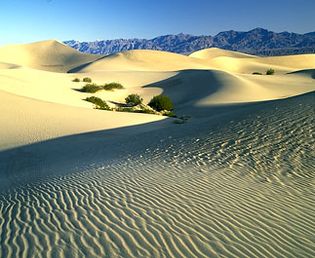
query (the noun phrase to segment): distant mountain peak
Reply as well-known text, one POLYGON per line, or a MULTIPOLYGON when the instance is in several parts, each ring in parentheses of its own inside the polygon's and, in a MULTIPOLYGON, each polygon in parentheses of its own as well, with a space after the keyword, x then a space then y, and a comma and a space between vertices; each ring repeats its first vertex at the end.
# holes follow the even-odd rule
POLYGON ((243 52, 250 54, 263 55, 281 55, 290 54, 315 53, 315 32, 310 32, 305 34, 301 34, 285 32, 276 33, 260 27, 244 32, 232 30, 220 32, 215 36, 198 36, 182 33, 174 35, 170 34, 157 37, 150 39, 126 39, 104 40, 99 40, 92 42, 81 42, 73 40, 65 41, 64 43, 82 52, 94 54, 99 54, 106 55, 134 49, 143 49, 160 50, 184 54, 188 54, 203 49, 213 47, 243 52))

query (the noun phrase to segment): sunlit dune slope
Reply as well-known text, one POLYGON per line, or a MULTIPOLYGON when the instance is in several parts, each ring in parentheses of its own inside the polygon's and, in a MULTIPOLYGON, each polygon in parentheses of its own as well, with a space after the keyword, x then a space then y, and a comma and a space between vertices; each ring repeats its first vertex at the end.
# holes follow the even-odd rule
POLYGON ((196 57, 195 58, 210 60, 217 57, 223 57, 244 58, 253 58, 256 56, 239 52, 226 50, 217 48, 207 48, 209 49, 205 49, 194 52, 188 56, 192 57, 196 57))
POLYGON ((278 73, 282 74, 296 70, 311 68, 315 68, 315 54, 295 55, 286 56, 264 57, 260 57, 237 52, 233 51, 224 50, 215 48, 211 48, 192 53, 190 56, 193 57, 198 58, 208 63, 208 65, 217 69, 223 70, 231 72, 242 73, 250 73, 256 72, 265 73, 267 69, 272 68, 278 73))
POLYGON ((71 69, 85 63, 93 61, 101 57, 100 56, 81 53, 57 41, 53 40, 48 40, 29 44, 19 45, 11 45, 0 48, 0 68, 2 67, 1 63, 7 63, 14 64, 20 66, 25 66, 37 69, 50 71, 57 72, 66 72, 71 69))
MULTIPOLYGON (((0 96, 1 100, 0 105, 1 114, 0 119, 0 150, 50 139, 63 136, 88 132, 129 126, 157 121, 164 119, 166 117, 144 114, 134 114, 118 112, 113 115, 112 112, 83 108, 74 107, 53 103, 49 103, 23 97, 0 91, 0 96)), ((132 134, 132 128, 128 131, 132 134)))

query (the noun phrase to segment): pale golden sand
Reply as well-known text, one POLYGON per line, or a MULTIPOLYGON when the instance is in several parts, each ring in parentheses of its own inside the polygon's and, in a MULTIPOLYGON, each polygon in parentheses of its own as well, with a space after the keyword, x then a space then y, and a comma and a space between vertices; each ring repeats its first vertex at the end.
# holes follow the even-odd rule
POLYGON ((157 51, 130 51, 106 57, 83 55, 55 41, 48 41, 22 46, 11 46, 0 49, 0 184, 0 257, 293 257, 315 257, 314 189, 315 153, 315 94, 310 92, 315 90, 315 55, 262 58, 218 49, 208 49, 185 56, 157 51), (173 124, 174 120, 155 115, 122 113, 96 110, 82 98, 92 95, 75 91, 85 84, 72 82, 73 77, 92 77, 98 83, 117 81, 125 86, 124 90, 92 94, 110 101, 122 101, 129 93, 140 93, 147 103, 152 96, 163 92, 173 99, 178 114, 192 116, 186 124, 173 124), (270 68, 277 70, 274 76, 251 75, 252 71, 264 72, 270 68), (76 73, 63 73, 70 70, 76 73))

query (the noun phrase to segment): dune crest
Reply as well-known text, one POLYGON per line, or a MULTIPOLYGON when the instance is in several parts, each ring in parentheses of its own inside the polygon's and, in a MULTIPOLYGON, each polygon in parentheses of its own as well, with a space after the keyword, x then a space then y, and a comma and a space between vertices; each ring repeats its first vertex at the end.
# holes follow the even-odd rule
POLYGON ((196 59, 191 57, 179 54, 162 51, 150 50, 132 50, 107 56, 106 56, 96 61, 78 68, 71 70, 74 72, 81 72, 104 71, 174 71, 186 69, 209 69, 209 66, 201 60, 196 59))
POLYGON ((19 45, 14 45, 2 47, 0 49, 0 62, 6 62, 21 66, 26 66, 32 68, 49 71, 56 72, 66 72, 72 68, 81 65, 81 64, 93 61, 99 58, 100 56, 85 54, 79 52, 55 40, 46 40, 48 41, 35 42, 35 43, 19 45))
POLYGON ((189 56, 198 58, 203 59, 207 59, 207 60, 219 57, 224 57, 243 58, 255 58, 256 56, 244 53, 234 51, 226 50, 221 49, 213 47, 214 48, 210 48, 197 51, 190 54, 189 56))

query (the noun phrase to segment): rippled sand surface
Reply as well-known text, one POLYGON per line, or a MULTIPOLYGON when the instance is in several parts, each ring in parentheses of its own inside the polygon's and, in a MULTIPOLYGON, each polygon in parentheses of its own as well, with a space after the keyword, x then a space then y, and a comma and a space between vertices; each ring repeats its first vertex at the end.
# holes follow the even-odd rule
POLYGON ((129 154, 123 153, 122 158, 93 166, 77 173, 51 178, 13 188, 0 194, 0 257, 293 257, 315 257, 315 93, 284 100, 251 105, 229 115, 219 121, 210 119, 198 124, 198 134, 193 121, 164 131, 141 136, 149 142, 144 149, 129 154))

